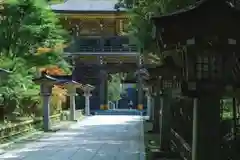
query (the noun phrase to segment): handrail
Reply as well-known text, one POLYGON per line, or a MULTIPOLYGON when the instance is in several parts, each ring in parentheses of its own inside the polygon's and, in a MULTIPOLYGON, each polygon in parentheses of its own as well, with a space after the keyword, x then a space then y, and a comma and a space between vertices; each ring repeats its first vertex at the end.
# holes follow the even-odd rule
POLYGON ((178 151, 183 159, 190 160, 191 158, 191 148, 189 144, 173 129, 171 129, 171 145, 172 143, 173 147, 176 147, 177 153, 178 151))
POLYGON ((97 46, 95 47, 93 46, 79 45, 74 44, 65 49, 66 51, 79 52, 137 52, 138 50, 137 46, 136 45, 132 45, 122 46, 121 45, 117 46, 97 46))

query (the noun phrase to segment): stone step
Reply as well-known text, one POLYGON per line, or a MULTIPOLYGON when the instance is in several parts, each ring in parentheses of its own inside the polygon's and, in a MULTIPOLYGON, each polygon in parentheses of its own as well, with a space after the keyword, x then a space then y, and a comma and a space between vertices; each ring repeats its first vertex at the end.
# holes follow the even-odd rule
POLYGON ((134 110, 122 109, 117 109, 115 110, 101 110, 95 111, 95 115, 143 115, 141 114, 145 111, 134 110))

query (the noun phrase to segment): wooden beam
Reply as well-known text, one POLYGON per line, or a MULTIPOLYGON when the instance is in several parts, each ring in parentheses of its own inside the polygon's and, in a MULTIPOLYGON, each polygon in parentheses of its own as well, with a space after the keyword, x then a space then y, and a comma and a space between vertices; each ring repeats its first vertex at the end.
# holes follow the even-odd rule
POLYGON ((60 17, 63 17, 75 19, 99 19, 97 18, 104 19, 128 19, 129 17, 129 15, 127 14, 86 14, 88 13, 84 14, 76 14, 62 13, 58 13, 56 14, 60 17))

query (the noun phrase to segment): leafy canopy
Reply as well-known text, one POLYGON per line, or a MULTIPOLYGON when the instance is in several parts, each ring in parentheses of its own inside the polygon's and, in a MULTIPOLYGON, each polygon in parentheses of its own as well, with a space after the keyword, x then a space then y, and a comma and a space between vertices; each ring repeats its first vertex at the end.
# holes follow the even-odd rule
POLYGON ((67 32, 63 29, 61 25, 59 24, 57 16, 52 12, 45 1, 39 0, 9 0, 4 2, 4 8, 2 12, 2 17, 0 28, 0 39, 1 43, 0 50, 2 52, 7 56, 14 58, 19 57, 26 59, 30 63, 37 59, 40 63, 52 63, 53 59, 59 60, 56 53, 41 54, 43 55, 36 54, 38 48, 42 47, 49 48, 53 48, 57 45, 65 43, 66 39, 68 36, 67 32))
POLYGON ((178 9, 186 6, 195 2, 195 0, 183 0, 179 1, 173 0, 139 0, 134 6, 133 4, 133 8, 129 11, 131 16, 129 28, 129 34, 134 38, 137 43, 139 47, 144 49, 145 53, 153 52, 157 51, 156 50, 155 42, 153 41, 152 34, 153 24, 150 17, 155 16, 162 15, 171 12, 173 12, 178 9))
POLYGON ((56 46, 62 45, 67 41, 69 36, 59 23, 57 16, 50 9, 45 1, 41 0, 6 0, 3 5, 3 9, 1 10, 0 33, 0 68, 4 68, 13 71, 7 78, 0 78, 0 91, 1 95, 0 101, 0 105, 3 104, 6 108, 23 107, 28 107, 25 102, 34 102, 39 101, 39 86, 32 82, 33 77, 37 74, 38 68, 55 65, 68 71, 69 66, 62 56, 62 49, 56 46), (37 53, 39 48, 52 48, 45 53, 37 53))

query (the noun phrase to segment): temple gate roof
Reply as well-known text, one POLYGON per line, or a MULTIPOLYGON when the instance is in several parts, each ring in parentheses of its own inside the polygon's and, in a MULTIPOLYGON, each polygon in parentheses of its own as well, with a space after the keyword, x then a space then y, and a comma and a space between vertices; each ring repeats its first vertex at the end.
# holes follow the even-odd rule
POLYGON ((67 0, 63 3, 58 4, 54 4, 50 6, 52 10, 59 13, 62 12, 80 12, 78 13, 85 12, 109 12, 124 11, 125 9, 123 8, 115 9, 115 6, 118 2, 118 0, 67 0))

